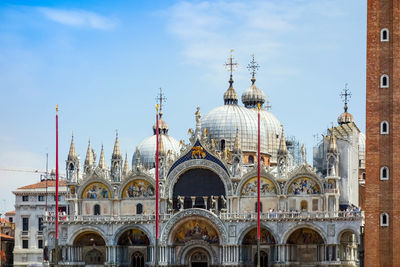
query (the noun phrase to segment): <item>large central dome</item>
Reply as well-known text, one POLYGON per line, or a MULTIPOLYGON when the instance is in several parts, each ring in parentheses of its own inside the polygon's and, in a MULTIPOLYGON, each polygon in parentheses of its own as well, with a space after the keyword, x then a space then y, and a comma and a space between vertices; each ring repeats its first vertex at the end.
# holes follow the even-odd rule
MULTIPOLYGON (((229 149, 233 148, 236 130, 239 132, 241 141, 241 149, 245 152, 256 152, 258 141, 257 103, 263 104, 265 101, 265 96, 263 92, 254 85, 255 79, 254 80, 252 86, 245 91, 242 96, 244 107, 237 104, 238 97, 232 86, 233 81, 230 81, 230 86, 224 96, 224 105, 216 108, 212 110, 203 117, 201 124, 203 130, 208 129, 210 137, 220 143, 222 140, 225 144, 225 147, 229 149)), ((277 152, 279 147, 282 130, 281 122, 269 111, 261 107, 260 116, 261 114, 261 124, 260 128, 261 144, 261 153, 267 153, 271 155, 271 162, 276 162, 277 152)))

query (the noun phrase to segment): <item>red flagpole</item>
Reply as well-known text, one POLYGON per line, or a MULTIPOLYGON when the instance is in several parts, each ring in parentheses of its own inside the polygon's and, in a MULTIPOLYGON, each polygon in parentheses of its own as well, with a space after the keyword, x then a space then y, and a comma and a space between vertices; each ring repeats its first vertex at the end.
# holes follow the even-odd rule
POLYGON ((157 103, 156 108, 157 112, 156 113, 156 235, 155 254, 155 266, 158 266, 158 251, 159 231, 159 106, 157 103))
POLYGON ((58 206, 58 199, 59 191, 58 193, 59 185, 58 187, 59 181, 59 177, 58 158, 58 104, 56 107, 56 209, 55 213, 56 225, 56 230, 55 249, 55 256, 54 263, 55 261, 55 266, 58 266, 59 256, 58 246, 59 236, 59 225, 58 206))
POLYGON ((59 187, 58 185, 59 181, 59 177, 58 158, 58 106, 57 104, 56 111, 56 239, 60 238, 59 237, 59 225, 58 206, 58 196, 59 192, 58 191, 59 187))
POLYGON ((258 161, 257 159, 258 167, 258 174, 257 193, 257 221, 257 266, 259 267, 260 265, 260 241, 261 237, 260 220, 260 212, 261 214, 260 207, 260 186, 261 182, 260 169, 261 162, 260 149, 260 111, 261 105, 262 104, 258 103, 258 161))

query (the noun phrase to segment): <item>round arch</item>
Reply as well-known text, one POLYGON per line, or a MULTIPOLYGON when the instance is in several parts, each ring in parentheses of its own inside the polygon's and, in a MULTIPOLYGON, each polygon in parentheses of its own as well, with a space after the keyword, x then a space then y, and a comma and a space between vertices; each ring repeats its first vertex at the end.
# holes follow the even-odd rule
POLYGON ((109 193, 109 199, 111 199, 115 197, 114 194, 114 190, 112 190, 113 188, 109 182, 102 178, 98 178, 98 177, 96 178, 91 178, 89 179, 78 188, 77 194, 81 199, 83 198, 83 194, 86 189, 92 184, 93 184, 97 183, 102 184, 108 189, 109 193))
POLYGON ((301 224, 287 230, 284 234, 281 241, 282 241, 282 244, 286 244, 287 243, 289 238, 291 235, 291 234, 300 229, 304 228, 312 230, 318 233, 321 237, 325 245, 326 243, 327 245, 327 239, 325 234, 323 230, 316 226, 311 224, 305 223, 307 224, 301 224))
POLYGON ((119 240, 125 232, 126 232, 132 229, 136 229, 141 231, 146 235, 149 240, 149 245, 153 245, 154 243, 153 236, 148 229, 139 224, 134 224, 136 225, 126 225, 119 228, 117 230, 115 233, 113 241, 113 245, 117 245, 119 240))
POLYGON ((84 243, 79 245, 84 246, 106 246, 106 239, 105 239, 97 232, 89 230, 90 231, 84 231, 77 235, 73 241, 73 245, 77 245, 76 243, 80 242, 84 243))
POLYGON ((85 226, 85 227, 74 232, 74 234, 68 239, 67 244, 71 246, 72 246, 75 240, 79 235, 84 233, 87 232, 92 232, 97 234, 100 235, 107 245, 108 241, 106 237, 106 233, 105 233, 100 229, 96 227, 92 226, 85 226))
POLYGON ((232 184, 231 180, 229 176, 223 168, 216 163, 205 159, 191 159, 193 160, 188 160, 174 168, 168 176, 166 180, 166 184, 165 186, 168 197, 171 198, 173 197, 173 193, 174 187, 177 182, 183 174, 192 169, 207 169, 215 173, 221 180, 224 186, 225 190, 226 196, 232 195, 232 184))
MULTIPOLYGON (((252 224, 243 230, 238 238, 238 243, 239 245, 243 243, 243 240, 246 235, 251 231, 254 229, 257 229, 257 224, 253 224, 255 223, 252 224)), ((275 245, 276 244, 280 243, 279 236, 275 234, 275 233, 271 228, 266 225, 262 223, 261 224, 261 229, 265 229, 266 230, 271 234, 275 241, 275 245)))
MULTIPOLYGON (((234 193, 235 195, 240 196, 243 187, 248 181, 257 176, 257 171, 255 168, 254 170, 244 176, 243 177, 240 181, 234 193)), ((279 184, 276 181, 275 177, 271 173, 267 172, 263 169, 261 169, 261 178, 267 179, 268 180, 272 182, 275 187, 277 196, 281 192, 279 184)))
POLYGON ((344 233, 349 232, 350 232, 355 235, 355 239, 357 240, 354 240, 358 243, 360 242, 359 237, 360 239, 358 231, 355 230, 351 228, 344 228, 346 229, 342 229, 338 234, 336 240, 338 244, 340 244, 341 238, 344 233))
POLYGON ((199 209, 193 208, 195 209, 190 209, 181 211, 175 214, 166 224, 161 231, 160 239, 162 243, 172 245, 171 238, 172 240, 172 235, 179 225, 180 226, 182 222, 183 224, 183 220, 188 220, 191 218, 200 218, 204 220, 214 227, 219 237, 219 243, 228 243, 228 236, 227 231, 223 222, 213 213, 207 210, 203 209, 199 209))
POLYGON ((183 264, 189 264, 190 260, 190 257, 195 253, 200 250, 206 252, 206 253, 208 257, 209 263, 213 265, 218 263, 219 261, 218 256, 208 243, 204 241, 194 241, 196 242, 191 241, 193 242, 188 242, 178 255, 177 259, 180 259, 180 263, 183 264))
POLYGON ((143 180, 147 182, 153 186, 155 189, 156 185, 155 181, 152 177, 142 174, 140 175, 131 177, 125 180, 124 181, 119 187, 116 195, 122 199, 123 197, 123 193, 126 187, 132 182, 136 180, 143 180))
POLYGON ((313 182, 317 184, 319 188, 318 187, 319 191, 318 194, 323 194, 324 192, 324 187, 321 181, 316 177, 312 175, 304 174, 300 174, 293 177, 286 182, 283 190, 283 194, 288 195, 294 195, 291 193, 289 193, 289 187, 293 184, 295 180, 300 179, 306 179, 313 182))

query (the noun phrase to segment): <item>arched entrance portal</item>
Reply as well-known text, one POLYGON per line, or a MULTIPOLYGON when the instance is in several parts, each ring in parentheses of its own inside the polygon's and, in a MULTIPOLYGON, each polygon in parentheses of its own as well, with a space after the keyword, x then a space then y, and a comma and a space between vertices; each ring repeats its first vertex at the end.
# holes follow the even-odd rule
POLYGON ((209 262, 209 256, 207 252, 203 249, 194 249, 189 255, 188 259, 189 265, 191 267, 207 267, 210 265, 209 262))
MULTIPOLYGON (((243 237, 241 249, 242 251, 242 258, 243 262, 247 265, 257 266, 257 228, 253 228, 243 237)), ((260 266, 265 267, 269 266, 269 258, 274 258, 268 255, 274 255, 275 247, 275 238, 267 229, 263 228, 261 230, 261 235, 260 246, 261 250, 260 257, 260 266)))
POLYGON ((182 174, 174 186, 173 193, 173 201, 174 209, 176 210, 192 208, 201 208, 210 210, 217 209, 219 210, 226 209, 226 198, 225 187, 221 179, 217 174, 210 170, 198 168, 196 169, 191 169, 182 174))
POLYGON ((316 264, 320 261, 324 259, 324 241, 320 234, 314 230, 307 228, 300 228, 293 232, 288 238, 287 243, 289 246, 289 256, 288 254, 289 261, 294 262, 312 264, 316 264))
POLYGON ((105 241, 98 233, 90 231, 79 234, 75 239, 73 245, 74 247, 78 247, 82 252, 82 259, 79 259, 85 262, 85 266, 103 266, 104 262, 106 261, 105 257, 106 253, 105 241))
POLYGON ((118 261, 118 266, 130 267, 144 267, 146 261, 148 261, 148 255, 149 255, 148 251, 150 242, 148 236, 142 231, 138 229, 129 229, 122 233, 118 240, 118 246, 117 251, 118 257, 119 263, 118 261))

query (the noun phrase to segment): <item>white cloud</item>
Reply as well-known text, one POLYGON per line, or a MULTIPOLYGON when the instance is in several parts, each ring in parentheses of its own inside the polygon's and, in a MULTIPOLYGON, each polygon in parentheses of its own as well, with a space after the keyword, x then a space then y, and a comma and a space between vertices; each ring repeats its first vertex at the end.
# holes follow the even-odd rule
POLYGON ((83 27, 97 29, 102 30, 106 30, 113 29, 116 25, 116 21, 90 11, 80 10, 75 9, 71 10, 59 9, 42 7, 37 9, 47 18, 55 22, 70 26, 77 27, 83 27))

